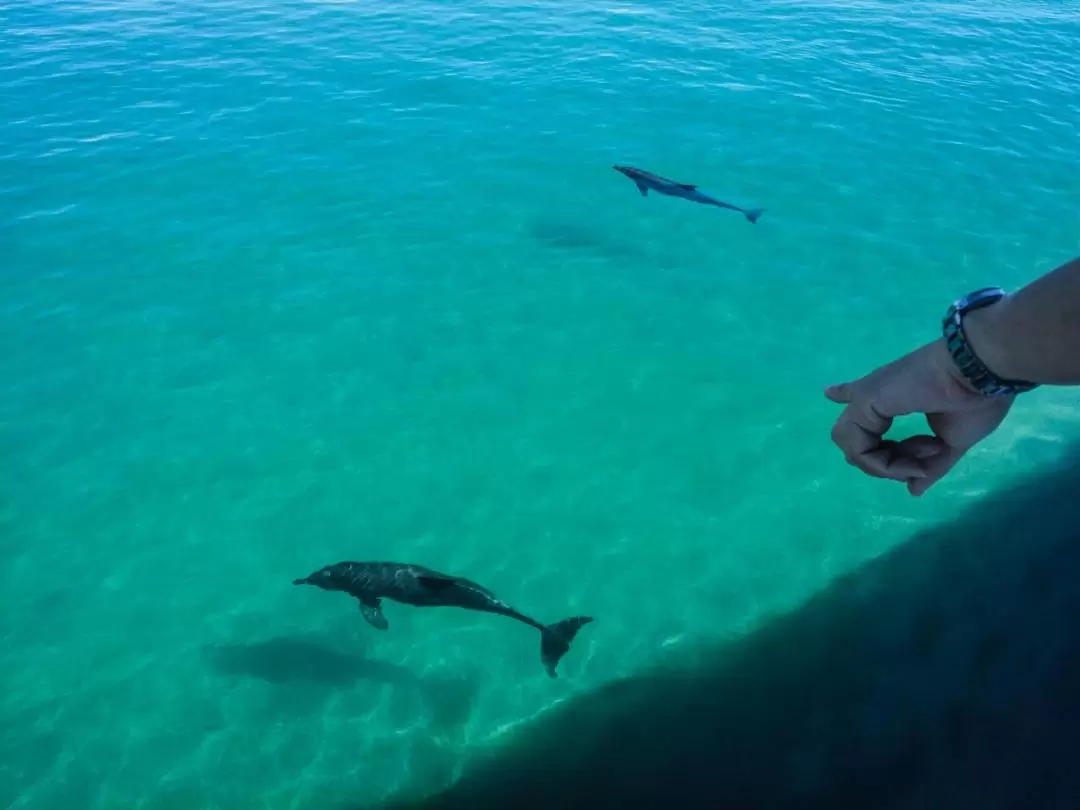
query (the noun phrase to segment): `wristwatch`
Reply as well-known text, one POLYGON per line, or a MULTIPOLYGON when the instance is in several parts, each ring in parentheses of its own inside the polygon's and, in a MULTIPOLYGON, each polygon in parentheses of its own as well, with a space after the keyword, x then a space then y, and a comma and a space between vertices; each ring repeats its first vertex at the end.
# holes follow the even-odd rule
POLYGON ((1012 396, 1035 389, 1036 384, 1025 381, 1002 379, 989 370, 978 357, 968 342, 963 327, 963 320, 967 313, 996 303, 1006 296, 1005 290, 995 287, 978 289, 955 301, 949 308, 943 320, 943 333, 948 350, 953 360, 964 376, 979 393, 989 397, 1012 396))

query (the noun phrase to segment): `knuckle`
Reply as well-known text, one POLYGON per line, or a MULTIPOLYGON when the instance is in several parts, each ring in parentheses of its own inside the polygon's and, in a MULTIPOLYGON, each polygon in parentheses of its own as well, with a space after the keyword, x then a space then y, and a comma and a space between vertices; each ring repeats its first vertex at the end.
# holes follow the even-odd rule
POLYGON ((888 476, 884 474, 879 470, 864 463, 858 465, 860 470, 861 470, 867 475, 876 478, 887 478, 888 476))
POLYGON ((842 421, 837 421, 832 428, 830 433, 831 439, 834 443, 843 448, 845 444, 844 437, 845 439, 845 433, 844 426, 842 421))

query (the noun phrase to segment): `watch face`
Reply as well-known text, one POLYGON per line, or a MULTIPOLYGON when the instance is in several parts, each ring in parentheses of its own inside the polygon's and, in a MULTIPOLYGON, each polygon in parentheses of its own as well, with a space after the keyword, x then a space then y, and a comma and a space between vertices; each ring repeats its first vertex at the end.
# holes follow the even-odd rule
POLYGON ((969 311, 993 304, 1002 298, 1005 294, 1001 288, 991 287, 974 291, 959 302, 958 308, 963 312, 969 311))

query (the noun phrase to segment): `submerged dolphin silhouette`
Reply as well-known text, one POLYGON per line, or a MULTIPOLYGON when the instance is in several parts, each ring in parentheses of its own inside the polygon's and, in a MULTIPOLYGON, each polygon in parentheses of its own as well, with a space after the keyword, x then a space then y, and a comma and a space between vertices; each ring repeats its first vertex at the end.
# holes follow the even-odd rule
POLYGON ((385 631, 389 626, 380 606, 383 598, 418 607, 456 607, 506 616, 537 628, 541 634, 541 659, 550 677, 557 677, 555 669, 581 627, 593 621, 592 617, 574 617, 547 626, 519 612, 500 600, 484 587, 467 579, 451 576, 417 565, 388 562, 351 562, 345 561, 323 567, 308 576, 294 581, 294 585, 310 584, 329 591, 341 591, 359 599, 361 613, 370 625, 385 631))
POLYGON ((646 196, 650 189, 667 196, 676 197, 699 203, 742 212, 751 223, 755 223, 764 211, 763 209, 746 209, 716 199, 698 190, 696 185, 680 183, 660 176, 644 170, 629 166, 616 165, 612 167, 634 182, 642 196, 646 196))

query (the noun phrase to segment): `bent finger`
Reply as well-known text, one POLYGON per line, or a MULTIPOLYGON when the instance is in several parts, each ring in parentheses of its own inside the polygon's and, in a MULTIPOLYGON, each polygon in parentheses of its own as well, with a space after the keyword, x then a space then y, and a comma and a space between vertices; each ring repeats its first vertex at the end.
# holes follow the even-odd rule
POLYGON ((897 442, 895 446, 897 454, 916 459, 928 459, 948 450, 948 445, 938 437, 924 434, 910 437, 897 442))
POLYGON ((908 489, 911 495, 918 497, 943 478, 955 467, 966 451, 948 447, 944 451, 924 462, 926 475, 920 479, 908 481, 908 489))
POLYGON ((852 383, 847 383, 835 384, 827 386, 824 390, 825 396, 833 402, 841 404, 851 403, 852 394, 852 383))
POLYGON ((905 482, 926 477, 927 473, 921 461, 914 457, 898 452, 896 443, 890 442, 885 442, 876 449, 860 454, 857 465, 865 471, 871 472, 879 477, 905 482))
POLYGON ((838 418, 831 432, 832 439, 848 458, 876 450, 883 445, 883 436, 893 421, 879 414, 871 402, 861 400, 849 404, 838 418))

